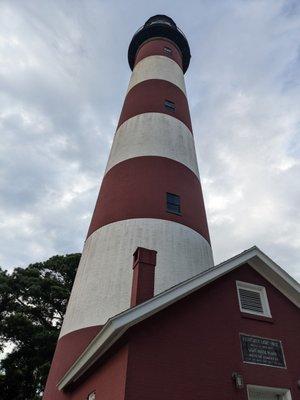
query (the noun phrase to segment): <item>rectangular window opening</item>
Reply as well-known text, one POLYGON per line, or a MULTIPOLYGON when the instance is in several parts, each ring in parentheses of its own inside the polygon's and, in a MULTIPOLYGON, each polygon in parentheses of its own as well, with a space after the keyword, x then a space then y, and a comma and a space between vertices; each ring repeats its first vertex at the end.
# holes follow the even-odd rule
POLYGON ((166 108, 170 110, 175 111, 175 103, 169 100, 165 100, 165 103, 164 104, 166 108))
POLYGON ((181 215, 180 200, 180 196, 171 193, 167 193, 167 211, 173 213, 180 215, 181 215))
POLYGON ((168 47, 164 47, 164 52, 170 55, 172 54, 172 49, 168 47))

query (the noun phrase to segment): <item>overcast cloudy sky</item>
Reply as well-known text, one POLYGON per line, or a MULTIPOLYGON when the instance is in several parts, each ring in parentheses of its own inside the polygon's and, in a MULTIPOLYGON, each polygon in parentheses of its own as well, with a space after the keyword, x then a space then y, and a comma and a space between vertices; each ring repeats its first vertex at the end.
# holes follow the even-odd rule
POLYGON ((192 1, 100 0, 38 0, 2 0, 0 4, 0 245, 0 265, 7 269, 46 259, 52 255, 81 251, 95 202, 130 75, 127 59, 127 48, 133 34, 152 14, 163 13, 171 16, 185 33, 190 43, 192 58, 186 79, 200 169, 215 260, 219 262, 255 244, 300 281, 300 55, 300 2, 296 0, 196 0, 192 1))

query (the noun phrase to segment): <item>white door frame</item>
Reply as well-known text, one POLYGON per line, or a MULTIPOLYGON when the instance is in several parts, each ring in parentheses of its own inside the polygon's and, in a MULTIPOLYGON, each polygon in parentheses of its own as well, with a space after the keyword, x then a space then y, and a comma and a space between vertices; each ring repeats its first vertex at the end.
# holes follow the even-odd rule
POLYGON ((250 397, 250 390, 256 389, 260 391, 271 392, 275 392, 275 394, 279 394, 283 396, 283 400, 292 400, 291 393, 289 389, 283 388, 274 387, 270 387, 255 385, 247 385, 247 391, 248 399, 251 400, 250 397))

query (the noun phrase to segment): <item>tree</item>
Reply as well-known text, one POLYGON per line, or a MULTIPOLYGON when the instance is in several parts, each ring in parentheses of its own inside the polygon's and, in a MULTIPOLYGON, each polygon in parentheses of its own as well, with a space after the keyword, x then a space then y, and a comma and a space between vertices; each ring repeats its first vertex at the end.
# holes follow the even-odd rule
POLYGON ((55 256, 44 262, 31 264, 26 268, 17 268, 10 274, 0 268, 0 347, 2 351, 7 343, 11 344, 13 348, 0 363, 0 400, 40 400, 47 377, 68 300, 80 258, 80 253, 63 256, 55 256))

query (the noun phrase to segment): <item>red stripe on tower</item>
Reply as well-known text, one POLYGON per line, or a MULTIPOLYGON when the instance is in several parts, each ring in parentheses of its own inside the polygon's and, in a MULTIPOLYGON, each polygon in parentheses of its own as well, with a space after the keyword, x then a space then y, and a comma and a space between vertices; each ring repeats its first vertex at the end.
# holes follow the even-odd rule
POLYGON ((178 162, 162 157, 147 156, 132 158, 117 164, 104 177, 89 231, 88 236, 101 227, 114 222, 135 218, 157 218, 176 222, 185 225, 199 233, 209 242, 210 241, 200 182, 195 174, 185 166, 178 162), (175 213, 167 209, 167 193, 177 194, 180 201, 180 211, 175 213))
POLYGON ((190 54, 188 42, 171 18, 163 16, 157 16, 149 19, 143 27, 134 36, 129 47, 128 58, 130 66, 133 70, 110 155, 78 269, 44 395, 45 400, 57 400, 69 398, 56 389, 57 382, 82 350, 92 339, 109 318, 130 307, 132 279, 132 255, 137 248, 154 249, 157 253, 153 290, 155 295, 212 266, 213 260, 192 132, 192 128, 184 81, 184 74, 189 66, 190 54))
POLYGON ((165 39, 159 38, 153 38, 148 41, 141 46, 138 51, 135 58, 134 65, 138 64, 138 62, 145 58, 150 56, 159 55, 171 58, 173 60, 182 68, 182 57, 181 52, 174 42, 165 39))
POLYGON ((185 95, 177 86, 170 82, 163 80, 153 79, 149 79, 134 86, 129 92, 126 97, 119 121, 118 127, 128 119, 140 114, 152 112, 167 114, 181 121, 192 131, 189 109, 187 99, 185 95))

